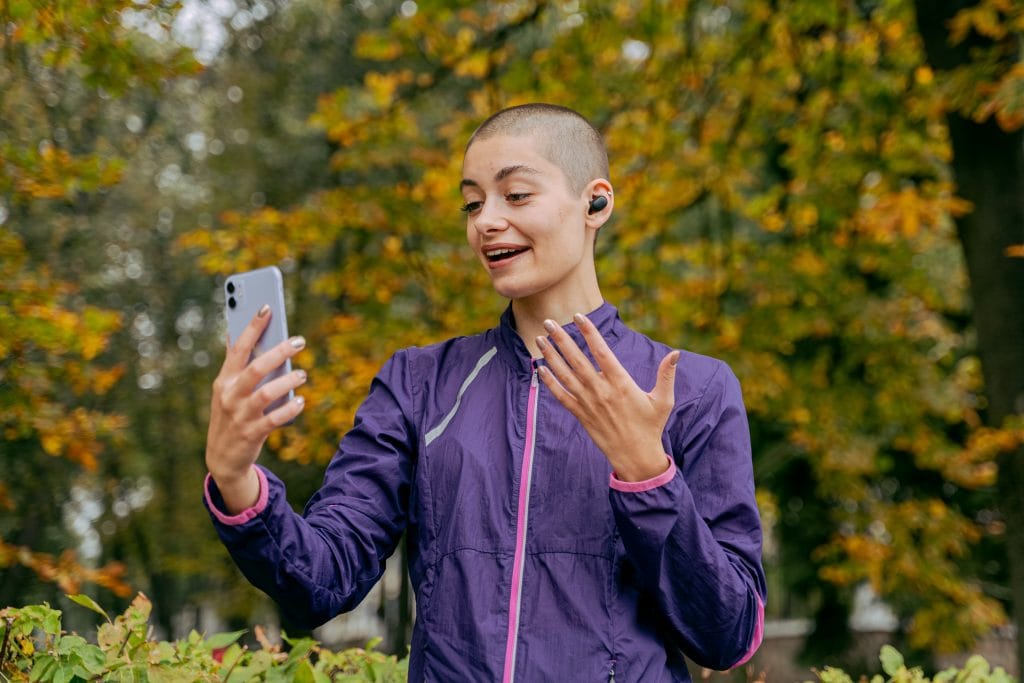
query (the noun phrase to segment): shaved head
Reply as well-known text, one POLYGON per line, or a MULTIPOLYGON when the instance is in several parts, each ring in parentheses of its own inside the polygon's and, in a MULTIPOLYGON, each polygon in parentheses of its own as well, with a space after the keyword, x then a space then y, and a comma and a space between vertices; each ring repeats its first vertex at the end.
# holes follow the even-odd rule
POLYGON ((489 117, 473 134, 466 146, 467 151, 475 141, 501 136, 533 138, 537 144, 537 151, 546 159, 560 168, 565 176, 570 190, 574 193, 581 193, 589 182, 598 178, 608 178, 609 172, 606 150, 600 133, 584 117, 569 108, 543 103, 531 103, 505 109, 489 117))

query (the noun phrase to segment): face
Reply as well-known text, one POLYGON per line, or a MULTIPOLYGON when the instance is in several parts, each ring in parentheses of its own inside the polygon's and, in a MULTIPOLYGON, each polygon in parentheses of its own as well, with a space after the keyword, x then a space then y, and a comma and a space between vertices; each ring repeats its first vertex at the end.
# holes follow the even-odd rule
POLYGON ((461 189, 466 204, 468 242, 489 274, 496 292, 513 300, 541 296, 564 296, 596 284, 593 260, 593 238, 600 221, 588 217, 589 189, 580 195, 572 194, 562 170, 540 154, 532 137, 495 137, 475 141, 465 154, 461 189))

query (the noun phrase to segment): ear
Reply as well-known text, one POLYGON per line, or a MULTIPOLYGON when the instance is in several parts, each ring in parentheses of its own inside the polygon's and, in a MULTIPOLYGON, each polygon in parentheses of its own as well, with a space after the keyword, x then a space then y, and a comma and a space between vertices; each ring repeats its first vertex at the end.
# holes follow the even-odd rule
POLYGON ((585 221, 587 227, 596 231, 608 221, 614 211, 614 197, 612 185, 607 179, 599 178, 588 183, 581 196, 584 205, 585 221))

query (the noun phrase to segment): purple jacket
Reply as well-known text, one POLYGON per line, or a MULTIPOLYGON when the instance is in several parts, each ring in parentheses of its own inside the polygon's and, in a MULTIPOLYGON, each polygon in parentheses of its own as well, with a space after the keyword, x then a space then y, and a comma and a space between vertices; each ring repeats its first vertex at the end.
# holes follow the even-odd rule
MULTIPOLYGON (((207 477, 205 500, 221 538, 247 579, 273 597, 295 621, 313 626, 356 606, 378 580, 405 530, 417 610, 410 656, 411 681, 690 681, 682 654, 707 667, 726 670, 748 659, 762 639, 765 579, 761 563, 761 528, 755 500, 748 426, 737 379, 723 362, 684 351, 677 372, 675 405, 662 439, 672 461, 664 474, 643 483, 620 482, 583 428, 541 383, 508 309, 497 327, 482 334, 399 351, 381 369, 325 474, 324 484, 299 516, 288 506, 282 481, 260 467, 261 495, 255 507, 229 517, 214 483, 207 477)), ((621 362, 643 389, 654 386, 658 363, 671 350, 628 328, 607 302, 589 315, 621 362)), ((565 327, 583 350, 587 347, 574 323, 565 327)))

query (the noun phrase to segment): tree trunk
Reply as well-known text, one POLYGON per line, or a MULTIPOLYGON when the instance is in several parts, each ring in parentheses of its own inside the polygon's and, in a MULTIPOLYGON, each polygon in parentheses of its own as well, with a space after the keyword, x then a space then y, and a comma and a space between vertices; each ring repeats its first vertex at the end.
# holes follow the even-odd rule
MULTIPOLYGON (((1024 242, 1024 135, 1020 132, 1004 132, 991 120, 980 124, 952 112, 947 117, 954 157, 952 165, 960 195, 974 203, 973 211, 957 220, 958 235, 963 248, 970 282, 973 324, 977 334, 977 347, 982 366, 987 400, 986 419, 991 426, 1000 427, 1007 416, 1024 412, 1024 259, 1006 256, 1006 247, 1024 242)), ((1018 671, 1024 664, 1024 447, 1002 456, 999 462, 998 490, 1001 512, 1007 528, 1005 540, 1013 603, 1012 615, 1018 627, 1017 646, 1018 671)), ((918 24, 929 62, 937 70, 946 70, 969 61, 969 48, 982 44, 983 39, 973 36, 955 47, 949 44, 948 22, 959 9, 974 4, 958 0, 915 0, 918 24)))

